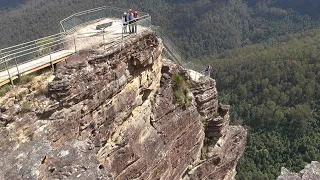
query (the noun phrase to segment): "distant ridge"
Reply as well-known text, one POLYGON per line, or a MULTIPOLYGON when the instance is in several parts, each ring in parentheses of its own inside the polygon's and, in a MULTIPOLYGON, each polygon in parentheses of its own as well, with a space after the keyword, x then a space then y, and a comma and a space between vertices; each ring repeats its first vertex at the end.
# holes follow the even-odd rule
POLYGON ((0 3, 0 10, 3 9, 13 8, 20 4, 22 4, 26 2, 28 0, 1 0, 0 3))

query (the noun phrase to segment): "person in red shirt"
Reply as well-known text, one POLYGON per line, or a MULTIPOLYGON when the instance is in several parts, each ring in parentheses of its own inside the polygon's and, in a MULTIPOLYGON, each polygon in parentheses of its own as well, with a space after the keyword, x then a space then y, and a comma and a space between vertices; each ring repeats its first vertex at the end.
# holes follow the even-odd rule
POLYGON ((133 30, 134 33, 137 33, 137 27, 138 15, 138 11, 134 11, 133 16, 134 21, 133 30))

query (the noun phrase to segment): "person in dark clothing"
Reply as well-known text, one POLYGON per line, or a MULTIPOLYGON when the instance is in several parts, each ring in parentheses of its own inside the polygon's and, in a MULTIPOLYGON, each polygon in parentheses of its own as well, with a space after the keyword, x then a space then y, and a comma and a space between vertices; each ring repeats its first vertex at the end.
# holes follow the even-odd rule
POLYGON ((127 29, 128 19, 127 11, 126 13, 125 11, 122 17, 122 21, 123 25, 122 33, 125 34, 127 33, 127 29))
POLYGON ((211 67, 209 64, 202 72, 206 73, 204 74, 210 77, 211 67))
POLYGON ((131 24, 135 22, 133 21, 134 19, 132 9, 129 9, 128 14, 129 28, 129 32, 132 33, 134 32, 134 26, 131 24))

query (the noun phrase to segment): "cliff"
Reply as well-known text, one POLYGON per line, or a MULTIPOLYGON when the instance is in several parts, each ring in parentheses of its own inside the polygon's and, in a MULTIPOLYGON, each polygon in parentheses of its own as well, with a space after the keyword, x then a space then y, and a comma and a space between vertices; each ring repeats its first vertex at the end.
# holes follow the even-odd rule
POLYGON ((17 87, 11 92, 2 97, 0 138, 0 179, 183 179, 232 179, 235 174, 235 167, 245 148, 246 130, 239 126, 229 126, 229 106, 218 104, 218 99, 215 80, 206 77, 201 81, 195 81, 178 65, 162 58, 163 43, 150 32, 146 32, 128 40, 107 51, 91 50, 83 51, 70 57, 64 62, 59 64, 53 76, 40 76, 37 81, 17 87), (188 88, 185 92, 190 101, 188 105, 176 103, 172 77, 178 74, 186 80, 188 88))
POLYGON ((315 161, 314 161, 309 164, 302 170, 298 173, 296 173, 290 172, 290 171, 283 167, 281 170, 281 175, 276 179, 279 180, 319 180, 320 178, 320 163, 315 161))

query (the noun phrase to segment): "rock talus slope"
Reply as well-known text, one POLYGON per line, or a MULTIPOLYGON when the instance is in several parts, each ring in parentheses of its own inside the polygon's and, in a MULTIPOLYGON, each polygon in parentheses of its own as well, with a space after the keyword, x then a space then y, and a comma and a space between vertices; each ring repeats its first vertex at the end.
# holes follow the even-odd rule
POLYGON ((107 51, 97 51, 87 50, 73 55, 57 67, 54 78, 49 84, 47 92, 41 88, 36 90, 26 86, 6 95, 2 101, 1 115, 0 140, 0 179, 157 179, 232 179, 235 174, 235 167, 244 150, 246 135, 246 130, 239 126, 229 126, 229 107, 225 105, 219 105, 215 81, 207 77, 204 81, 191 83, 189 96, 192 100, 191 105, 187 107, 174 103, 174 95, 171 77, 183 71, 181 67, 170 61, 162 59, 163 43, 151 32, 146 32, 129 39, 125 42, 107 51))

